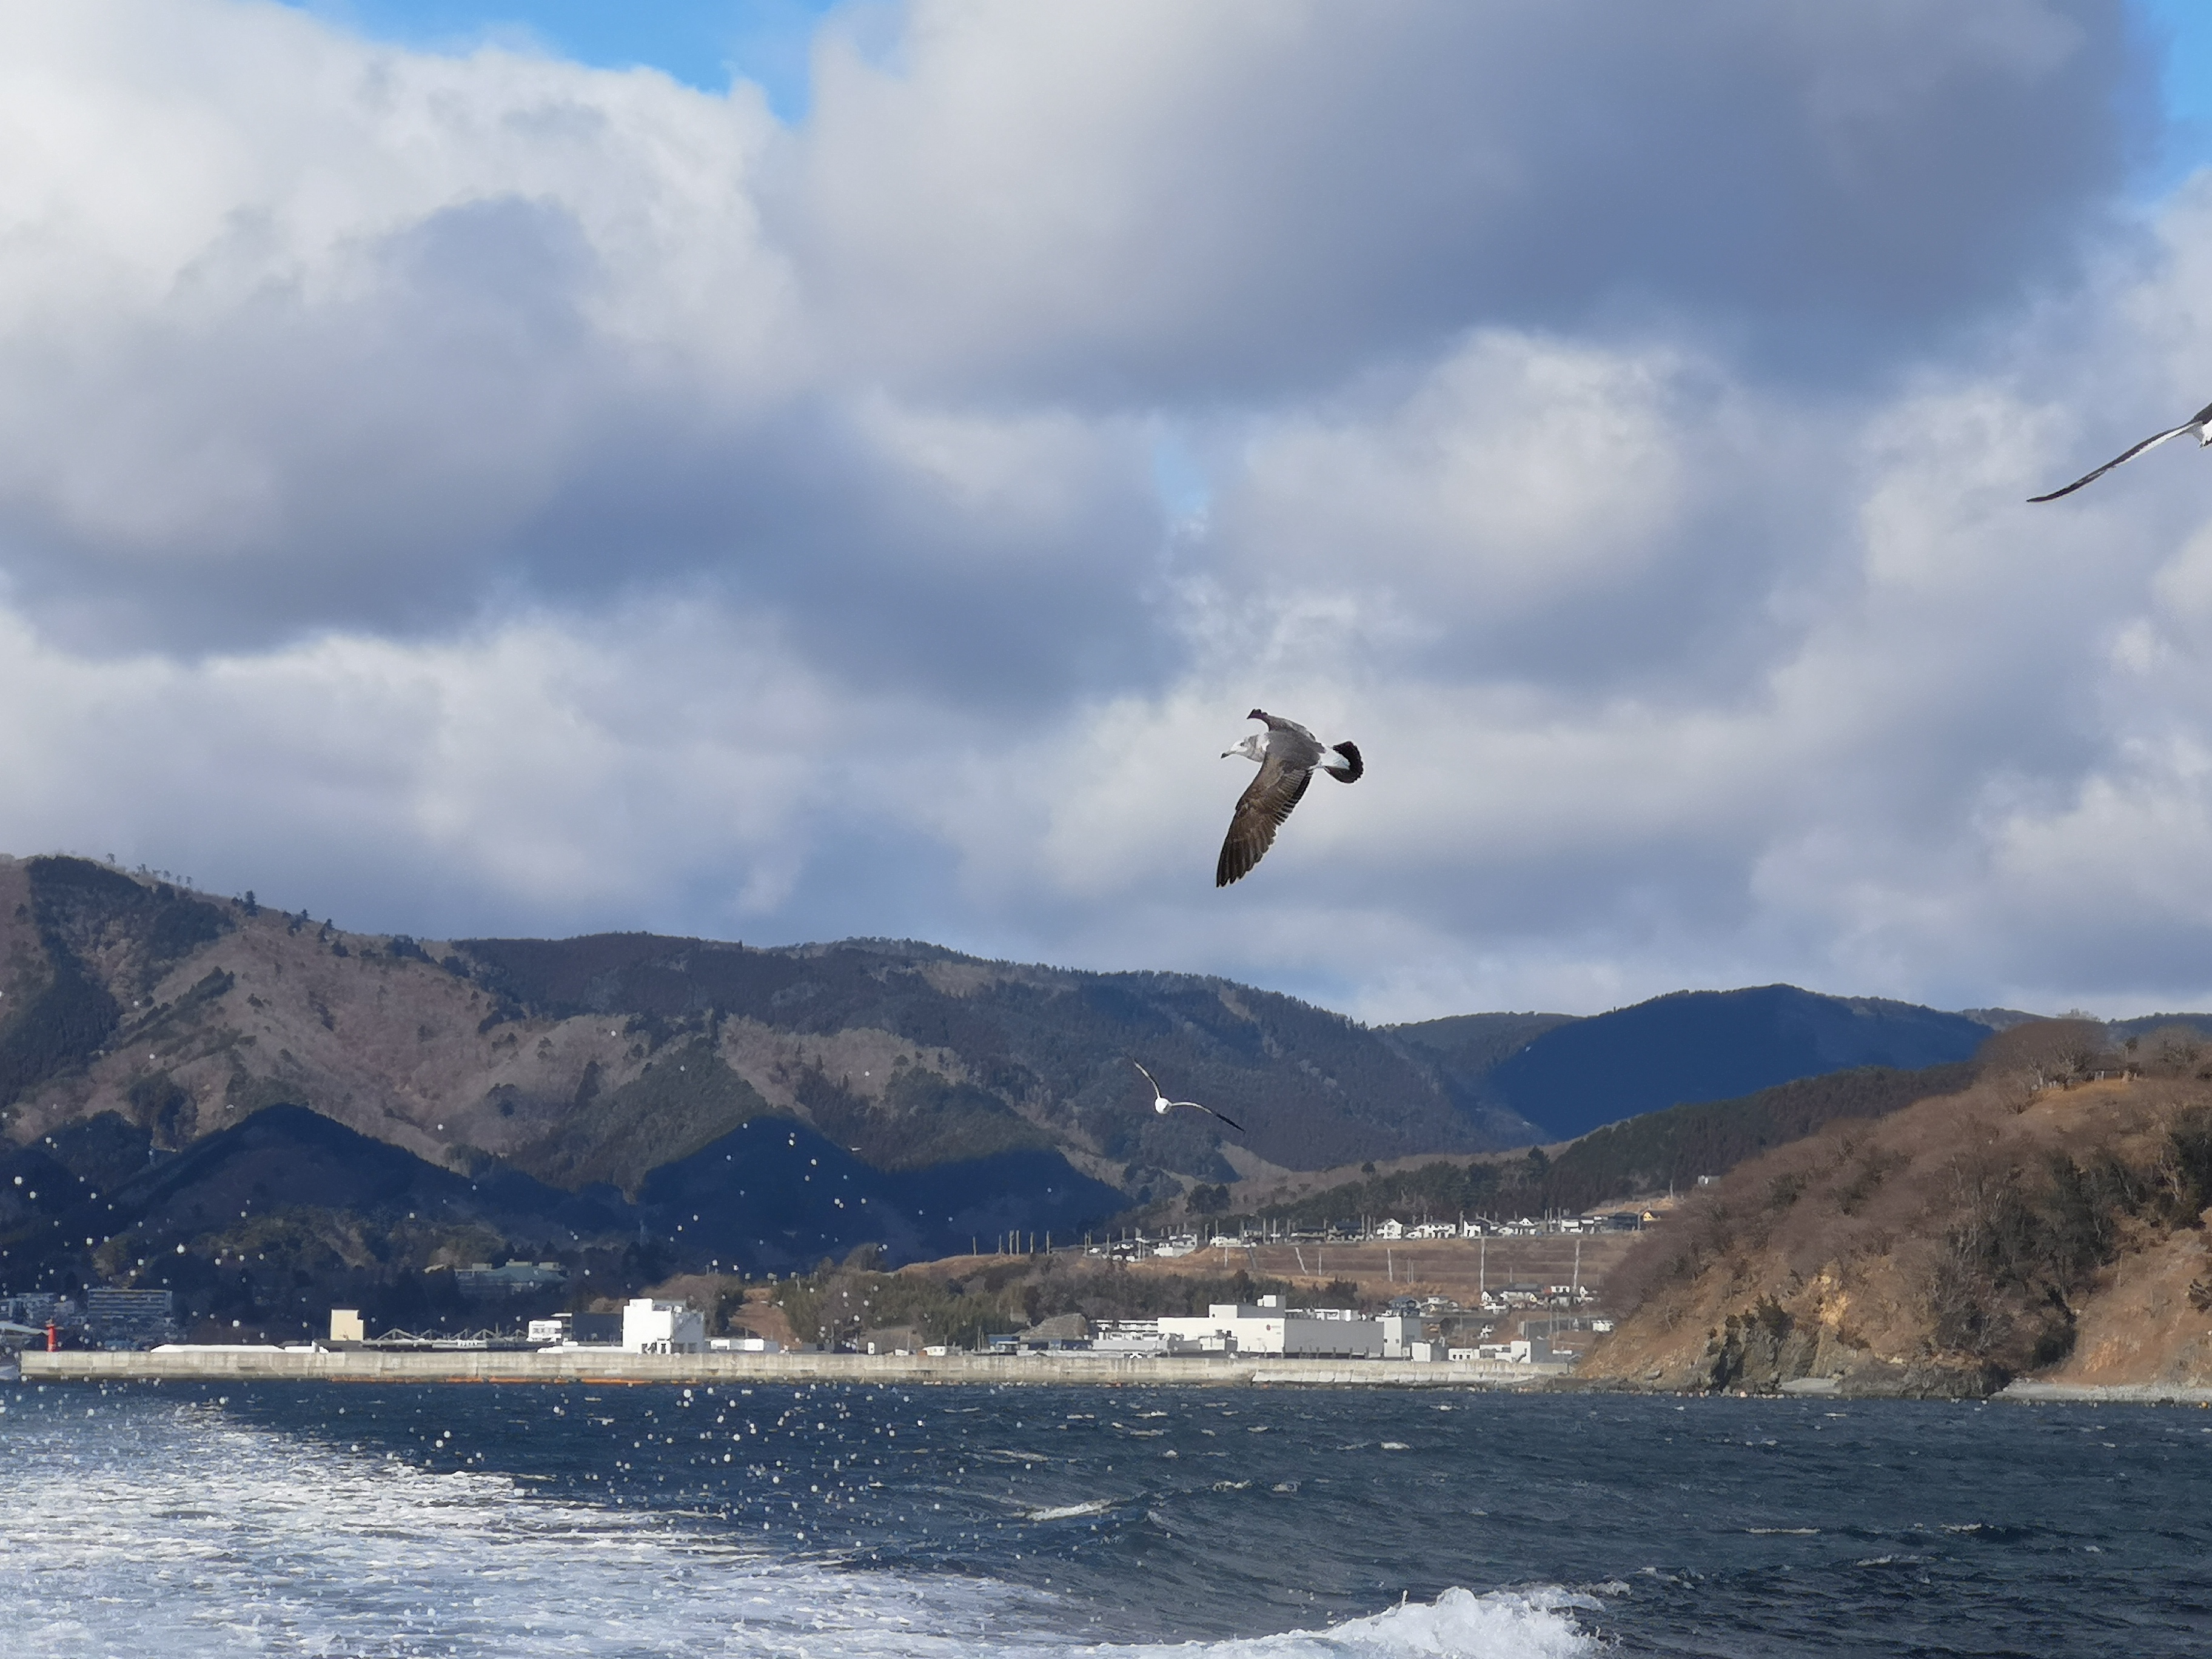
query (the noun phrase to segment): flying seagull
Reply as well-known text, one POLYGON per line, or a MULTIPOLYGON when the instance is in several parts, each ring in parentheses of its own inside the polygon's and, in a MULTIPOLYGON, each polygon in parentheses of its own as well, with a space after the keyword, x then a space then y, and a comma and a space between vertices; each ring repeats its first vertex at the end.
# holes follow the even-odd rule
POLYGON ((1265 721, 1268 730, 1249 735, 1221 757, 1241 754, 1261 763, 1260 773, 1238 799, 1217 865, 1216 887, 1228 886, 1250 872, 1271 846, 1278 829, 1303 797, 1316 769, 1325 769, 1340 782, 1351 783, 1363 775, 1364 763, 1358 748, 1348 741, 1325 748, 1305 726, 1255 708, 1246 718, 1265 721))
POLYGON ((2212 445, 2212 405, 2209 405, 2184 423, 2142 441, 2122 454, 2058 490, 2027 499, 2033 503, 2050 501, 2070 494, 2139 454, 2184 434, 2195 434, 2201 447, 2212 445))
POLYGON ((1194 1109, 1216 1117, 1231 1127, 1243 1133, 1243 1127, 1218 1111, 1194 1101, 1172 1101, 1164 1095, 1148 1071, 1133 1058, 1131 1062, 1139 1070, 1155 1095, 1153 1104, 1156 1114, 1165 1115, 1173 1109, 1179 1107, 1194 1109))

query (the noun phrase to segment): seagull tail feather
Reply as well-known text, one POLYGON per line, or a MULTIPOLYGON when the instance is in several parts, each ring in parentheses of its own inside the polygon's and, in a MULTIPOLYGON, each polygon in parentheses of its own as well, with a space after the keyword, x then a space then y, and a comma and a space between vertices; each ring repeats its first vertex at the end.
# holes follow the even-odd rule
POLYGON ((1347 741, 1333 745, 1334 752, 1341 757, 1348 764, 1340 769, 1334 765, 1325 766, 1324 769, 1340 782, 1349 783, 1358 781, 1364 774, 1364 761, 1358 746, 1347 741))

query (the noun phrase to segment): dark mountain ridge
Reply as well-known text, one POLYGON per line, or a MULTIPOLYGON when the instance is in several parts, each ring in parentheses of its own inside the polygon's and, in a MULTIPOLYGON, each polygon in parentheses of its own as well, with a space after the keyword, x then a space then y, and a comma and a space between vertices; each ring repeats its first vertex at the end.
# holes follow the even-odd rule
POLYGON ((1969 1060, 1991 1033, 1990 1027, 1968 1017, 1885 1000, 1825 996, 1780 984, 1723 992, 1685 991, 1543 1030, 1491 1066, 1474 1085, 1481 1097, 1544 1125, 1556 1139, 1571 1139, 1605 1125, 1677 1105, 1737 1097, 1798 1079, 1871 1066, 1910 1071, 1969 1060))

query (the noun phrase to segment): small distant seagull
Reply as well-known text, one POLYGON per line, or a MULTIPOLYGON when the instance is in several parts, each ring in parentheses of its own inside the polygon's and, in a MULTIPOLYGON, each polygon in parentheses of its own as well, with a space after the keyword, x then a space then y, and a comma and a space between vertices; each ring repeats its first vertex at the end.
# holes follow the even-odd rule
POLYGON ((1155 1095, 1153 1104, 1156 1114, 1164 1115, 1176 1107, 1194 1109, 1214 1116, 1241 1133, 1244 1132, 1242 1126, 1214 1109, 1193 1101, 1173 1101, 1165 1097, 1148 1071, 1133 1058, 1131 1062, 1139 1070, 1155 1095))
POLYGON ((1325 769, 1340 782, 1352 783, 1364 775, 1364 763, 1358 748, 1348 741, 1325 748, 1305 726, 1255 708, 1246 718, 1265 721, 1268 731, 1249 735, 1221 757, 1241 754, 1260 763, 1261 772, 1239 799, 1217 864, 1217 888, 1229 885, 1250 872, 1271 846, 1278 829, 1303 797, 1316 769, 1325 769))
POLYGON ((2209 405, 2184 423, 2142 441, 2114 459, 2060 489, 2028 499, 2031 503, 2050 501, 2070 494, 2139 454, 2184 434, 2196 434, 2201 447, 2212 443, 2212 405, 2209 405))

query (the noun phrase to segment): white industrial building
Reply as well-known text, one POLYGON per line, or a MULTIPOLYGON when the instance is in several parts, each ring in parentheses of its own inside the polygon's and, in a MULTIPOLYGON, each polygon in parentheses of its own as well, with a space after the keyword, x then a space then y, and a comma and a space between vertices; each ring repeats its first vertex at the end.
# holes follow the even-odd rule
POLYGON ((1169 1351, 1158 1319, 1101 1320, 1091 1322, 1090 1351, 1092 1354, 1126 1357, 1148 1357, 1164 1355, 1169 1351))
POLYGON ((1444 1358, 1443 1346, 1424 1336, 1423 1319, 1418 1313, 1387 1315, 1376 1322, 1382 1328, 1382 1358, 1426 1362, 1444 1358))
POLYGON ((695 1354, 707 1352, 703 1313, 681 1302, 662 1302, 646 1297, 629 1300, 623 1310, 622 1347, 629 1352, 695 1354))
POLYGON ((1158 1326, 1169 1353, 1206 1353, 1330 1358, 1382 1358, 1385 1353, 1383 1321, 1339 1310, 1290 1310, 1279 1296, 1270 1296, 1257 1304, 1213 1304, 1204 1317, 1162 1317, 1158 1326))

